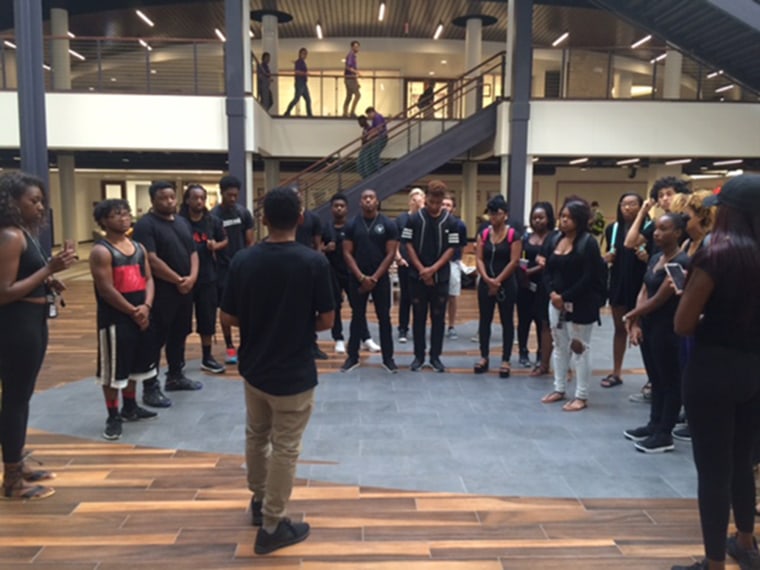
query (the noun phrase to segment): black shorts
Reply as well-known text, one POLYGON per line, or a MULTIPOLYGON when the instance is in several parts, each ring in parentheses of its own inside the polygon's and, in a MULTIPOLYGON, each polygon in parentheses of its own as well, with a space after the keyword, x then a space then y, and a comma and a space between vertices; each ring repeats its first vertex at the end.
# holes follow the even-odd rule
POLYGON ((142 332, 135 323, 122 323, 108 326, 99 330, 98 339, 98 359, 97 380, 104 386, 117 389, 125 388, 130 380, 138 381, 150 379, 157 375, 157 364, 155 360, 155 343, 152 336, 152 329, 142 332))
POLYGON ((218 286, 217 282, 209 282, 211 283, 197 284, 193 290, 193 303, 195 308, 196 326, 196 332, 202 335, 212 335, 215 333, 216 321, 216 316, 218 305, 218 286))

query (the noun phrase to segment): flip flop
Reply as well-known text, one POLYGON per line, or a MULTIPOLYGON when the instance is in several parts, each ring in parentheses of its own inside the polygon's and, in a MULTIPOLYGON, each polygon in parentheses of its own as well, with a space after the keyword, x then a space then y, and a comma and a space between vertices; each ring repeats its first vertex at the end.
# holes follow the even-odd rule
POLYGON ((575 412, 583 410, 588 407, 587 401, 580 399, 576 398, 566 403, 566 404, 562 406, 563 411, 571 412, 575 412))
POLYGON ((606 388, 610 388, 624 384, 621 378, 613 374, 609 374, 609 375, 602 379, 600 383, 601 387, 606 388))

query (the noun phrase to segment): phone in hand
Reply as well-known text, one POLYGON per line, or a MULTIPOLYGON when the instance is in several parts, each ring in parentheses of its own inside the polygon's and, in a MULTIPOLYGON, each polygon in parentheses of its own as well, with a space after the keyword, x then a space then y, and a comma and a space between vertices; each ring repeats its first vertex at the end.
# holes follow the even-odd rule
POLYGON ((675 287, 677 293, 682 293, 684 288, 686 279, 686 275, 681 265, 677 263, 668 263, 665 265, 665 269, 668 275, 671 279, 675 287))

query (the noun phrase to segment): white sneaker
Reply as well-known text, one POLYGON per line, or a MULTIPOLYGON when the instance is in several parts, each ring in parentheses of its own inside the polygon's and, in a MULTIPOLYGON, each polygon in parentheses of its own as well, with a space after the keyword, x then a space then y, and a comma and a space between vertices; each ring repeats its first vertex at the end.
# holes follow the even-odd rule
POLYGON ((376 343, 375 343, 373 339, 370 338, 363 342, 363 347, 370 352, 376 353, 381 351, 381 347, 376 343))
POLYGON ((339 340, 335 342, 335 350, 334 348, 335 353, 340 354, 344 354, 346 353, 346 349, 344 340, 339 340))

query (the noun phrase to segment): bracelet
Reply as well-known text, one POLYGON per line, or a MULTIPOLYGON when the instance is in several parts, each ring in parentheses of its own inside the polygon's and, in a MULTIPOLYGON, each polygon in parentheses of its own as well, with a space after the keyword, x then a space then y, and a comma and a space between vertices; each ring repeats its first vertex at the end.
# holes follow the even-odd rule
POLYGON ((362 274, 359 280, 360 283, 363 283, 367 278, 367 276, 363 274, 362 274))

